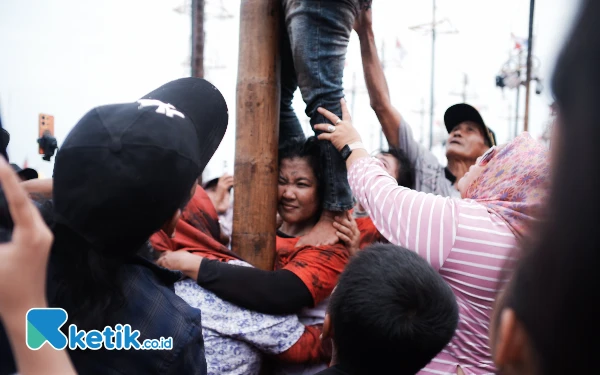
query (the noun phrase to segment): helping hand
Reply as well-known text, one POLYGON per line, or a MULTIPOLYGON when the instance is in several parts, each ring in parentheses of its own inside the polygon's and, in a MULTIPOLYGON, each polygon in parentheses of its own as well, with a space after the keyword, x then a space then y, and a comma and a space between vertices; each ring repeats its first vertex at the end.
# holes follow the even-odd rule
POLYGON ((372 29, 372 10, 370 7, 369 9, 360 11, 355 19, 354 23, 353 28, 359 35, 365 31, 372 29))
POLYGON ((337 231, 336 233, 340 240, 344 243, 350 254, 350 256, 355 256, 360 249, 360 232, 358 228, 357 224, 352 214, 348 211, 344 213, 335 217, 335 221, 333 224, 337 231))
POLYGON ((200 256, 192 254, 186 251, 165 251, 156 262, 160 266, 171 270, 184 272, 183 273, 188 277, 192 279, 197 280, 198 275, 201 263, 204 258, 200 256))
POLYGON ((314 126, 314 129, 324 132, 318 135, 318 140, 329 140, 339 152, 346 145, 356 142, 362 142, 361 137, 352 125, 352 120, 345 101, 343 98, 341 101, 342 119, 339 119, 336 115, 329 111, 320 107, 318 108, 318 112, 336 125, 326 124, 318 124, 314 126))

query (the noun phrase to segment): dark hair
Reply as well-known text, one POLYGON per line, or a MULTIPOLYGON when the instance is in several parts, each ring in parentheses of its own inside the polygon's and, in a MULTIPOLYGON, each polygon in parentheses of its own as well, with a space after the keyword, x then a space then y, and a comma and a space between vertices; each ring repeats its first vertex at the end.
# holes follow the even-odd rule
POLYGON ((321 157, 319 141, 314 135, 306 140, 302 137, 294 137, 280 144, 279 149, 279 167, 281 167, 281 162, 287 159, 302 158, 307 160, 316 178, 318 187, 318 197, 320 202, 323 202, 323 180, 321 162, 321 157))
MULTIPOLYGON (((140 244, 139 248, 135 249, 127 248, 106 250, 101 248, 94 247, 82 237, 65 225, 57 223, 53 226, 54 242, 51 252, 49 272, 48 299, 51 307, 59 307, 68 311, 69 319, 63 328, 75 323, 79 329, 100 329, 107 325, 114 325, 121 322, 115 321, 114 311, 123 306, 126 300, 126 296, 123 289, 123 273, 127 270, 123 267, 137 255, 142 255, 149 250, 147 243, 140 244)), ((182 209, 186 206, 190 199, 189 193, 178 207, 182 209)), ((132 228, 121 228, 126 231, 132 228)), ((148 238, 153 234, 147 233, 148 238)))
POLYGON ((538 356, 538 365, 542 374, 586 374, 597 373, 597 354, 600 349, 598 320, 600 305, 595 301, 594 292, 600 288, 598 273, 600 266, 600 238, 597 233, 600 208, 600 179, 598 175, 600 160, 598 113, 598 103, 600 99, 600 70, 597 65, 600 60, 600 1, 586 0, 582 5, 576 24, 558 60, 553 80, 553 89, 560 113, 559 129, 561 136, 559 142, 560 152, 555 154, 552 193, 549 204, 548 220, 539 234, 536 242, 517 269, 513 287, 506 303, 515 313, 524 326, 538 356))
POLYGON ((415 189, 415 184, 414 167, 411 163, 405 151, 401 149, 395 148, 391 148, 387 151, 380 152, 385 155, 389 155, 393 157, 398 161, 397 180, 399 186, 408 187, 406 188, 415 189))
POLYGON ((120 271, 124 262, 117 257, 108 255, 90 246, 84 239, 67 227, 61 224, 56 224, 53 229, 55 240, 51 251, 48 293, 50 306, 63 308, 69 312, 69 319, 68 324, 75 324, 81 329, 97 329, 117 322, 112 322, 107 319, 114 310, 122 306, 125 300, 121 287, 120 271))
MULTIPOLYGON (((69 313, 69 324, 74 323, 81 328, 98 329, 108 313, 117 306, 122 304, 124 300, 122 292, 118 287, 119 283, 118 273, 121 262, 101 255, 95 251, 79 236, 66 227, 60 224, 54 224, 52 200, 41 201, 33 201, 34 205, 38 208, 46 224, 53 228, 54 240, 50 258, 48 274, 48 298, 50 306, 65 308, 69 313)), ((4 194, 0 188, 0 242, 10 241, 14 226, 4 194)))
POLYGON ((402 375, 415 374, 435 357, 452 338, 458 322, 458 308, 454 294, 446 282, 427 262, 412 251, 390 244, 375 244, 364 249, 347 265, 330 300, 329 309, 334 338, 340 365, 356 370, 357 374, 391 373, 402 375))
POLYGON ((210 180, 204 184, 203 189, 206 190, 211 190, 216 188, 218 184, 219 180, 219 178, 212 178, 214 179, 210 180))

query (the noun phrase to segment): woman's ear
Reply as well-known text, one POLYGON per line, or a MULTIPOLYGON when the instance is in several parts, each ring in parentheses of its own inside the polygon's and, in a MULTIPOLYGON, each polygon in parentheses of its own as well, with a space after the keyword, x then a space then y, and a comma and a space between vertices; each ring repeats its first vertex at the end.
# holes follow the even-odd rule
POLYGON ((161 229, 171 238, 174 238, 176 230, 176 226, 181 216, 181 209, 178 209, 170 219, 165 223, 161 229))
POLYGON ((530 367, 532 359, 527 357, 532 352, 528 346, 529 344, 528 336, 524 329, 523 325, 519 322, 513 310, 509 308, 505 308, 502 312, 499 320, 493 353, 494 363, 498 369, 511 369, 515 370, 530 367))

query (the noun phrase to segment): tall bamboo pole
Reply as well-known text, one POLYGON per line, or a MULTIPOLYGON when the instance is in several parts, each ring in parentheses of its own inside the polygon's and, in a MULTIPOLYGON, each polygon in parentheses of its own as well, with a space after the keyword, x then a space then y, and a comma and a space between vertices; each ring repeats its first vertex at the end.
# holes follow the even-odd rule
POLYGON ((275 221, 277 202, 277 150, 279 129, 280 75, 279 44, 280 0, 241 0, 237 98, 237 113, 235 163, 235 192, 232 249, 256 267, 272 271, 275 253, 275 221))

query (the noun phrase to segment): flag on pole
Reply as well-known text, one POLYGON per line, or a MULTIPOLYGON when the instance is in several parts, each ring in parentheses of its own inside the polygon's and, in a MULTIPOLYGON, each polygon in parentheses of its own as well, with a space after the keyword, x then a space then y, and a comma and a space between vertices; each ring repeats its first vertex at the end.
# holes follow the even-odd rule
POLYGON ((516 36, 514 33, 511 33, 511 38, 512 40, 515 44, 514 49, 518 50, 522 50, 527 48, 528 46, 528 38, 524 38, 516 36))

